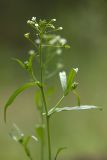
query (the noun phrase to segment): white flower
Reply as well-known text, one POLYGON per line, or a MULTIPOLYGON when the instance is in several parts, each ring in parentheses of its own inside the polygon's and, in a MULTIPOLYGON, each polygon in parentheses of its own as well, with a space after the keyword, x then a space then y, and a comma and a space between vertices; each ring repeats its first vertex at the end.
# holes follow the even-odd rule
POLYGON ((33 21, 29 20, 28 19, 27 24, 35 24, 33 21))
POLYGON ((64 27, 59 27, 58 30, 62 30, 63 28, 64 27))
POLYGON ((24 63, 25 65, 29 65, 27 64, 30 62, 26 61, 24 63))
POLYGON ((30 50, 29 53, 29 55, 34 55, 35 53, 35 51, 34 50, 30 50))
POLYGON ((32 21, 36 21, 36 17, 32 17, 32 21))
POLYGON ((35 40, 36 44, 40 44, 40 39, 37 39, 35 40))
POLYGON ((61 45, 65 45, 67 42, 68 41, 64 38, 61 38, 60 41, 61 45))
POLYGON ((60 41, 60 37, 61 38, 58 34, 58 36, 56 36, 52 39, 49 41, 49 44, 53 45, 54 44, 59 41, 60 41))
POLYGON ((66 90, 67 86, 67 78, 66 73, 67 72, 63 71, 59 73, 59 75, 62 87, 64 91, 66 90))
POLYGON ((35 26, 36 27, 40 26, 36 23, 35 26))
POLYGON ((58 69, 62 69, 63 68, 63 64, 59 63, 58 62, 57 67, 58 69))
POLYGON ((51 25, 51 28, 55 29, 55 26, 51 25))
POLYGON ((73 68, 76 73, 78 72, 78 68, 73 68))
POLYGON ((57 19, 52 19, 53 22, 57 21, 55 20, 57 19))
POLYGON ((61 49, 57 49, 56 53, 57 55, 61 55, 62 51, 61 49))

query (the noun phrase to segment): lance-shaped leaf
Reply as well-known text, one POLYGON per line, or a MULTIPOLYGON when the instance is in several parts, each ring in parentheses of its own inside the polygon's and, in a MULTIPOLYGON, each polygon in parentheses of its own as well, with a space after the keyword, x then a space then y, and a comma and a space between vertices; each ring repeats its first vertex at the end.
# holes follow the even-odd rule
POLYGON ((57 158, 61 151, 65 150, 66 149, 68 148, 66 147, 62 147, 58 149, 56 155, 55 156, 55 160, 57 160, 57 158))
POLYGON ((63 71, 59 73, 60 80, 63 91, 64 93, 66 91, 67 87, 67 78, 66 73, 67 72, 63 71))
POLYGON ((38 81, 36 82, 30 82, 25 84, 19 88, 15 91, 14 92, 10 97, 5 105, 4 110, 4 119, 6 123, 6 113, 8 108, 13 102, 17 96, 25 90, 33 86, 34 86, 38 85, 39 87, 40 83, 38 81))
POLYGON ((21 143, 24 149, 26 154, 29 158, 31 160, 32 160, 32 158, 29 147, 28 148, 29 141, 30 143, 31 138, 35 140, 35 141, 39 141, 38 140, 35 136, 28 136, 23 138, 23 142, 21 143))
POLYGON ((16 61, 21 67, 25 69, 25 65, 20 59, 16 58, 12 58, 12 60, 16 61))
POLYGON ((102 108, 96 106, 90 105, 83 105, 79 106, 71 107, 66 107, 58 108, 54 109, 52 113, 52 111, 50 112, 51 111, 48 112, 50 116, 51 115, 53 114, 53 113, 65 111, 75 111, 88 110, 97 109, 102 110, 102 108))
POLYGON ((10 135, 11 138, 17 142, 23 147, 26 154, 29 158, 31 160, 32 160, 32 158, 28 145, 31 139, 31 138, 35 140, 35 141, 39 141, 38 140, 35 136, 25 136, 23 132, 15 125, 17 124, 14 124, 12 129, 9 135, 10 135))
POLYGON ((70 72, 67 78, 67 87, 65 91, 65 96, 68 94, 71 89, 73 82, 74 79, 77 72, 78 72, 78 68, 73 68, 70 72))

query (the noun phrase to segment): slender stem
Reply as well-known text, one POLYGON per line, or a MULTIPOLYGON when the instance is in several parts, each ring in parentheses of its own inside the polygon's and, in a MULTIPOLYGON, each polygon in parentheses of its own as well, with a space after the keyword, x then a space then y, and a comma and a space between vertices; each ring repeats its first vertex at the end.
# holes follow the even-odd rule
POLYGON ((57 106, 61 103, 65 96, 63 95, 57 103, 54 108, 55 110, 57 106))
MULTIPOLYGON (((41 160, 44 160, 44 139, 42 139, 41 142, 41 160)), ((41 114, 41 123, 43 126, 44 121, 43 120, 42 112, 41 114)), ((44 132, 43 129, 42 132, 44 132)))
POLYGON ((47 130, 48 144, 48 154, 49 160, 51 160, 51 148, 50 135, 50 131, 49 120, 47 106, 45 95, 44 91, 43 82, 43 69, 42 54, 42 33, 40 36, 40 45, 39 49, 40 59, 40 66, 41 74, 40 72, 41 77, 40 75, 41 79, 41 84, 42 84, 41 88, 41 92, 44 105, 46 114, 46 118, 47 130))
POLYGON ((49 160, 51 160, 51 148, 50 135, 50 130, 49 119, 47 107, 46 101, 44 93, 43 87, 41 87, 41 91, 43 100, 46 113, 46 117, 47 129, 48 145, 48 154, 49 160))
POLYGON ((55 110, 59 105, 65 97, 64 95, 63 95, 56 104, 48 113, 49 118, 51 114, 52 115, 53 114, 55 110))

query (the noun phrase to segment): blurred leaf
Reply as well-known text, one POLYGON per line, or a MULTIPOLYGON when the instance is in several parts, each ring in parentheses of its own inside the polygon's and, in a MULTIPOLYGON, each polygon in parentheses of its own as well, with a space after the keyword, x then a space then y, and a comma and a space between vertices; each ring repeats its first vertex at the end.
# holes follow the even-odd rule
POLYGON ((44 125, 37 125, 35 130, 38 138, 41 142, 44 142, 44 125))
POLYGON ((22 131, 18 128, 16 124, 13 124, 13 127, 10 133, 9 134, 11 138, 17 142, 19 142, 21 145, 23 143, 24 135, 22 131))
POLYGON ((9 135, 10 135, 12 139, 19 143, 21 143, 19 144, 23 147, 26 154, 29 158, 31 160, 32 160, 32 157, 30 151, 28 147, 28 145, 32 137, 35 141, 39 141, 38 140, 35 136, 25 136, 22 132, 16 125, 17 124, 14 124, 12 129, 9 135))
POLYGON ((67 87, 65 93, 65 97, 69 92, 73 83, 74 78, 77 72, 78 72, 78 68, 74 69, 74 67, 70 72, 67 79, 67 87))
POLYGON ((41 95, 41 91, 40 90, 36 92, 35 95, 35 102, 37 107, 39 111, 42 111, 42 104, 41 95))
POLYGON ((96 106, 90 105, 82 105, 80 106, 70 107, 56 108, 55 108, 52 113, 52 111, 50 112, 51 111, 48 112, 49 114, 50 115, 56 112, 69 111, 75 111, 86 110, 97 109, 102 110, 102 108, 96 106))
POLYGON ((55 157, 55 160, 57 160, 57 158, 61 151, 67 149, 67 147, 62 147, 58 149, 55 157))
POLYGON ((28 137, 24 137, 22 145, 24 149, 26 154, 29 158, 31 160, 32 160, 31 154, 29 148, 28 149, 28 144, 31 139, 31 136, 26 136, 28 137))
POLYGON ((26 146, 27 146, 31 138, 31 136, 26 136, 28 137, 24 137, 23 141, 23 145, 26 146))
POLYGON ((25 84, 19 88, 15 91, 14 92, 10 97, 5 105, 4 110, 4 119, 6 123, 6 113, 7 109, 13 102, 18 95, 22 92, 30 87, 34 86, 39 85, 39 84, 38 80, 37 82, 30 82, 25 84))
POLYGON ((46 95, 49 96, 50 96, 54 93, 55 89, 54 87, 49 87, 46 91, 46 95))
POLYGON ((59 75, 62 88, 64 92, 66 91, 67 87, 67 81, 66 72, 64 71, 62 72, 60 72, 59 75))
POLYGON ((12 58, 12 60, 16 61, 21 67, 25 69, 25 65, 22 61, 17 58, 12 58))

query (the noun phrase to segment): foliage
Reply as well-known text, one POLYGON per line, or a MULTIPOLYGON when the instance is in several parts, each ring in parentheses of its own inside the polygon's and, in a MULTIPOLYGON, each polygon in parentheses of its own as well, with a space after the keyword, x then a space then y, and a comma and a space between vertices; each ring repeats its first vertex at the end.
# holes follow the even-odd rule
POLYGON ((77 92, 78 83, 76 81, 75 83, 75 78, 78 72, 78 68, 72 68, 70 72, 67 74, 63 69, 63 65, 60 61, 60 57, 63 49, 68 49, 71 47, 67 44, 67 40, 59 35, 55 34, 58 31, 60 31, 64 28, 60 27, 55 27, 54 23, 55 23, 56 19, 51 19, 50 21, 42 20, 37 21, 36 17, 32 17, 32 19, 27 21, 27 24, 33 29, 34 33, 33 36, 31 33, 27 33, 24 35, 26 39, 30 41, 32 44, 34 48, 34 50, 30 50, 28 59, 24 62, 16 58, 12 59, 15 60, 30 76, 31 80, 27 83, 20 87, 11 95, 6 104, 4 108, 4 118, 6 123, 6 116, 7 110, 14 101, 17 96, 22 92, 31 87, 37 87, 35 99, 36 104, 37 108, 39 111, 41 119, 41 123, 36 125, 35 132, 35 136, 25 136, 15 124, 14 128, 10 135, 16 141, 20 143, 23 147, 27 156, 31 160, 33 159, 30 152, 29 147, 29 143, 32 138, 37 142, 41 143, 41 160, 44 160, 44 139, 46 139, 48 146, 47 150, 48 160, 57 159, 58 155, 65 147, 62 147, 58 149, 56 154, 53 158, 52 155, 51 149, 52 149, 50 130, 50 118, 53 114, 58 113, 64 111, 74 111, 83 110, 95 109, 99 108, 95 106, 84 105, 80 105, 80 98, 77 92), (59 78, 61 83, 62 91, 62 96, 54 106, 50 108, 49 107, 47 103, 47 97, 51 89, 48 83, 50 78, 52 78, 55 74, 59 74, 59 78), (77 98, 78 106, 70 107, 72 106, 63 107, 59 107, 59 106, 63 100, 69 93, 73 93, 76 97, 77 98), (36 76, 33 64, 36 59, 39 63, 40 69, 39 73, 41 74, 36 76), (52 61, 56 56, 57 61, 56 68, 55 66, 53 70, 51 67, 52 61), (47 136, 46 138, 44 133, 46 129, 47 136))

